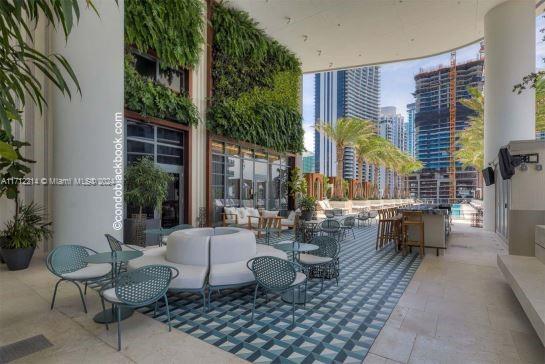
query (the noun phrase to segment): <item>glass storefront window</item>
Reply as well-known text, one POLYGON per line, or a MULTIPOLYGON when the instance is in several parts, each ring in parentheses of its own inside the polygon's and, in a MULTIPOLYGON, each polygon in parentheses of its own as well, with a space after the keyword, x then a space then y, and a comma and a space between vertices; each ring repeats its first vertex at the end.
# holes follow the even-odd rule
POLYGON ((211 197, 214 205, 213 216, 213 222, 221 222, 221 213, 225 206, 262 208, 270 210, 284 210, 288 208, 288 189, 287 185, 289 173, 288 158, 255 150, 217 141, 211 141, 210 145, 212 156, 211 197))

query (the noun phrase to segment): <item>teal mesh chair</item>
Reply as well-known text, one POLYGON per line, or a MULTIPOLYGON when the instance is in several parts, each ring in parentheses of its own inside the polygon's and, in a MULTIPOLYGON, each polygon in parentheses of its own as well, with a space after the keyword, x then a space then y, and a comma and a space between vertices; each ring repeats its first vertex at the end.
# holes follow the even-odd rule
MULTIPOLYGON (((247 265, 254 275, 256 281, 256 285, 254 295, 252 313, 252 322, 253 322, 258 289, 261 287, 265 293, 269 292, 280 293, 293 289, 293 297, 296 293, 296 289, 299 289, 301 285, 305 285, 305 302, 306 300, 306 288, 307 278, 305 274, 297 271, 301 267, 296 263, 272 256, 262 256, 248 260, 247 265)), ((295 325, 295 300, 292 300, 292 325, 295 325)))
POLYGON ((336 282, 338 285, 339 269, 339 256, 341 247, 337 240, 329 236, 316 236, 310 243, 318 246, 318 249, 311 252, 311 254, 301 254, 298 256, 298 260, 308 278, 321 278, 321 290, 323 290, 324 280, 336 278, 336 282))
POLYGON ((348 231, 352 231, 353 239, 355 239, 354 226, 355 228, 355 216, 348 216, 341 220, 342 239, 343 238, 344 239, 345 238, 348 231))
POLYGON ((61 282, 65 281, 73 283, 78 288, 83 305, 85 313, 87 313, 86 303, 79 283, 85 284, 85 294, 86 292, 87 284, 93 282, 103 279, 111 272, 111 264, 89 264, 84 261, 87 256, 98 253, 92 249, 78 245, 68 244, 58 246, 50 252, 46 258, 46 266, 50 272, 59 278, 55 286, 51 305, 51 309, 54 309, 55 300, 58 287, 61 282))
POLYGON ((331 219, 327 219, 321 222, 319 227, 321 232, 322 232, 322 235, 334 237, 335 239, 340 240, 341 231, 341 225, 339 221, 337 220, 331 219))
POLYGON ((143 250, 136 247, 131 245, 125 244, 109 234, 105 234, 105 236, 112 252, 126 250, 143 250))
MULTIPOLYGON (((131 271, 120 274, 114 283, 114 288, 102 289, 100 293, 103 309, 105 300, 112 304, 117 317, 118 335, 118 351, 121 351, 121 307, 134 308, 141 307, 156 303, 161 299, 164 299, 168 321, 169 332, 171 329, 170 311, 166 294, 171 280, 179 275, 179 271, 176 268, 164 265, 149 265, 131 271)), ((105 328, 109 329, 108 324, 105 328)))

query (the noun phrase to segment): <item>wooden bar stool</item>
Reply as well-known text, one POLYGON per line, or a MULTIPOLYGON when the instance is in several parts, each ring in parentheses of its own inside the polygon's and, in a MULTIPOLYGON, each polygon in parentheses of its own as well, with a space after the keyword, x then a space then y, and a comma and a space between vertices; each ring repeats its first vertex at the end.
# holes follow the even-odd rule
POLYGON ((385 246, 392 241, 395 242, 396 248, 397 250, 398 245, 402 240, 401 216, 398 216, 396 208, 388 208, 379 210, 379 223, 377 233, 376 250, 381 249, 385 246))
POLYGON ((407 247, 415 246, 414 243, 417 243, 419 247, 421 257, 424 257, 425 253, 424 226, 423 215, 422 211, 403 211, 402 216, 402 234, 403 254, 406 255, 407 253, 407 247), (414 227, 418 232, 418 240, 410 240, 408 232, 410 227, 414 227))

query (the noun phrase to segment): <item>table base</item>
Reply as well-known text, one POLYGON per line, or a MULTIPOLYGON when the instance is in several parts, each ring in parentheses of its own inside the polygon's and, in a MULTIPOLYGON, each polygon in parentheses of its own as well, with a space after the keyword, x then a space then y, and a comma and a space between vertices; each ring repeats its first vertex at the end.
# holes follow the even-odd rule
MULTIPOLYGON (((107 309, 104 311, 102 311, 95 315, 93 319, 96 323, 105 324, 113 323, 117 322, 117 310, 113 311, 113 309, 107 309)), ((121 319, 122 321, 128 318, 133 314, 134 310, 126 307, 121 307, 121 319)))
POLYGON ((305 290, 303 289, 296 289, 295 293, 295 297, 293 290, 289 290, 284 292, 282 295, 282 300, 287 303, 293 303, 294 299, 296 304, 304 304, 306 303, 306 299, 305 290))

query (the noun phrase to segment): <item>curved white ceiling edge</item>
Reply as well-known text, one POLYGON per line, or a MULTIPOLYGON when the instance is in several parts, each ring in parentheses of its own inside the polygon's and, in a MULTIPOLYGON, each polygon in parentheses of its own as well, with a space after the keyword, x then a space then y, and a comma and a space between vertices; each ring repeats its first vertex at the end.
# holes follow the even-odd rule
MULTIPOLYGON (((304 73, 387 63, 420 58, 443 53, 471 44, 483 38, 484 30, 484 16, 488 11, 506 0, 229 0, 228 5, 248 12, 270 36, 296 53, 300 59, 304 73)), ((545 0, 536 0, 536 15, 543 11, 545 0)))

